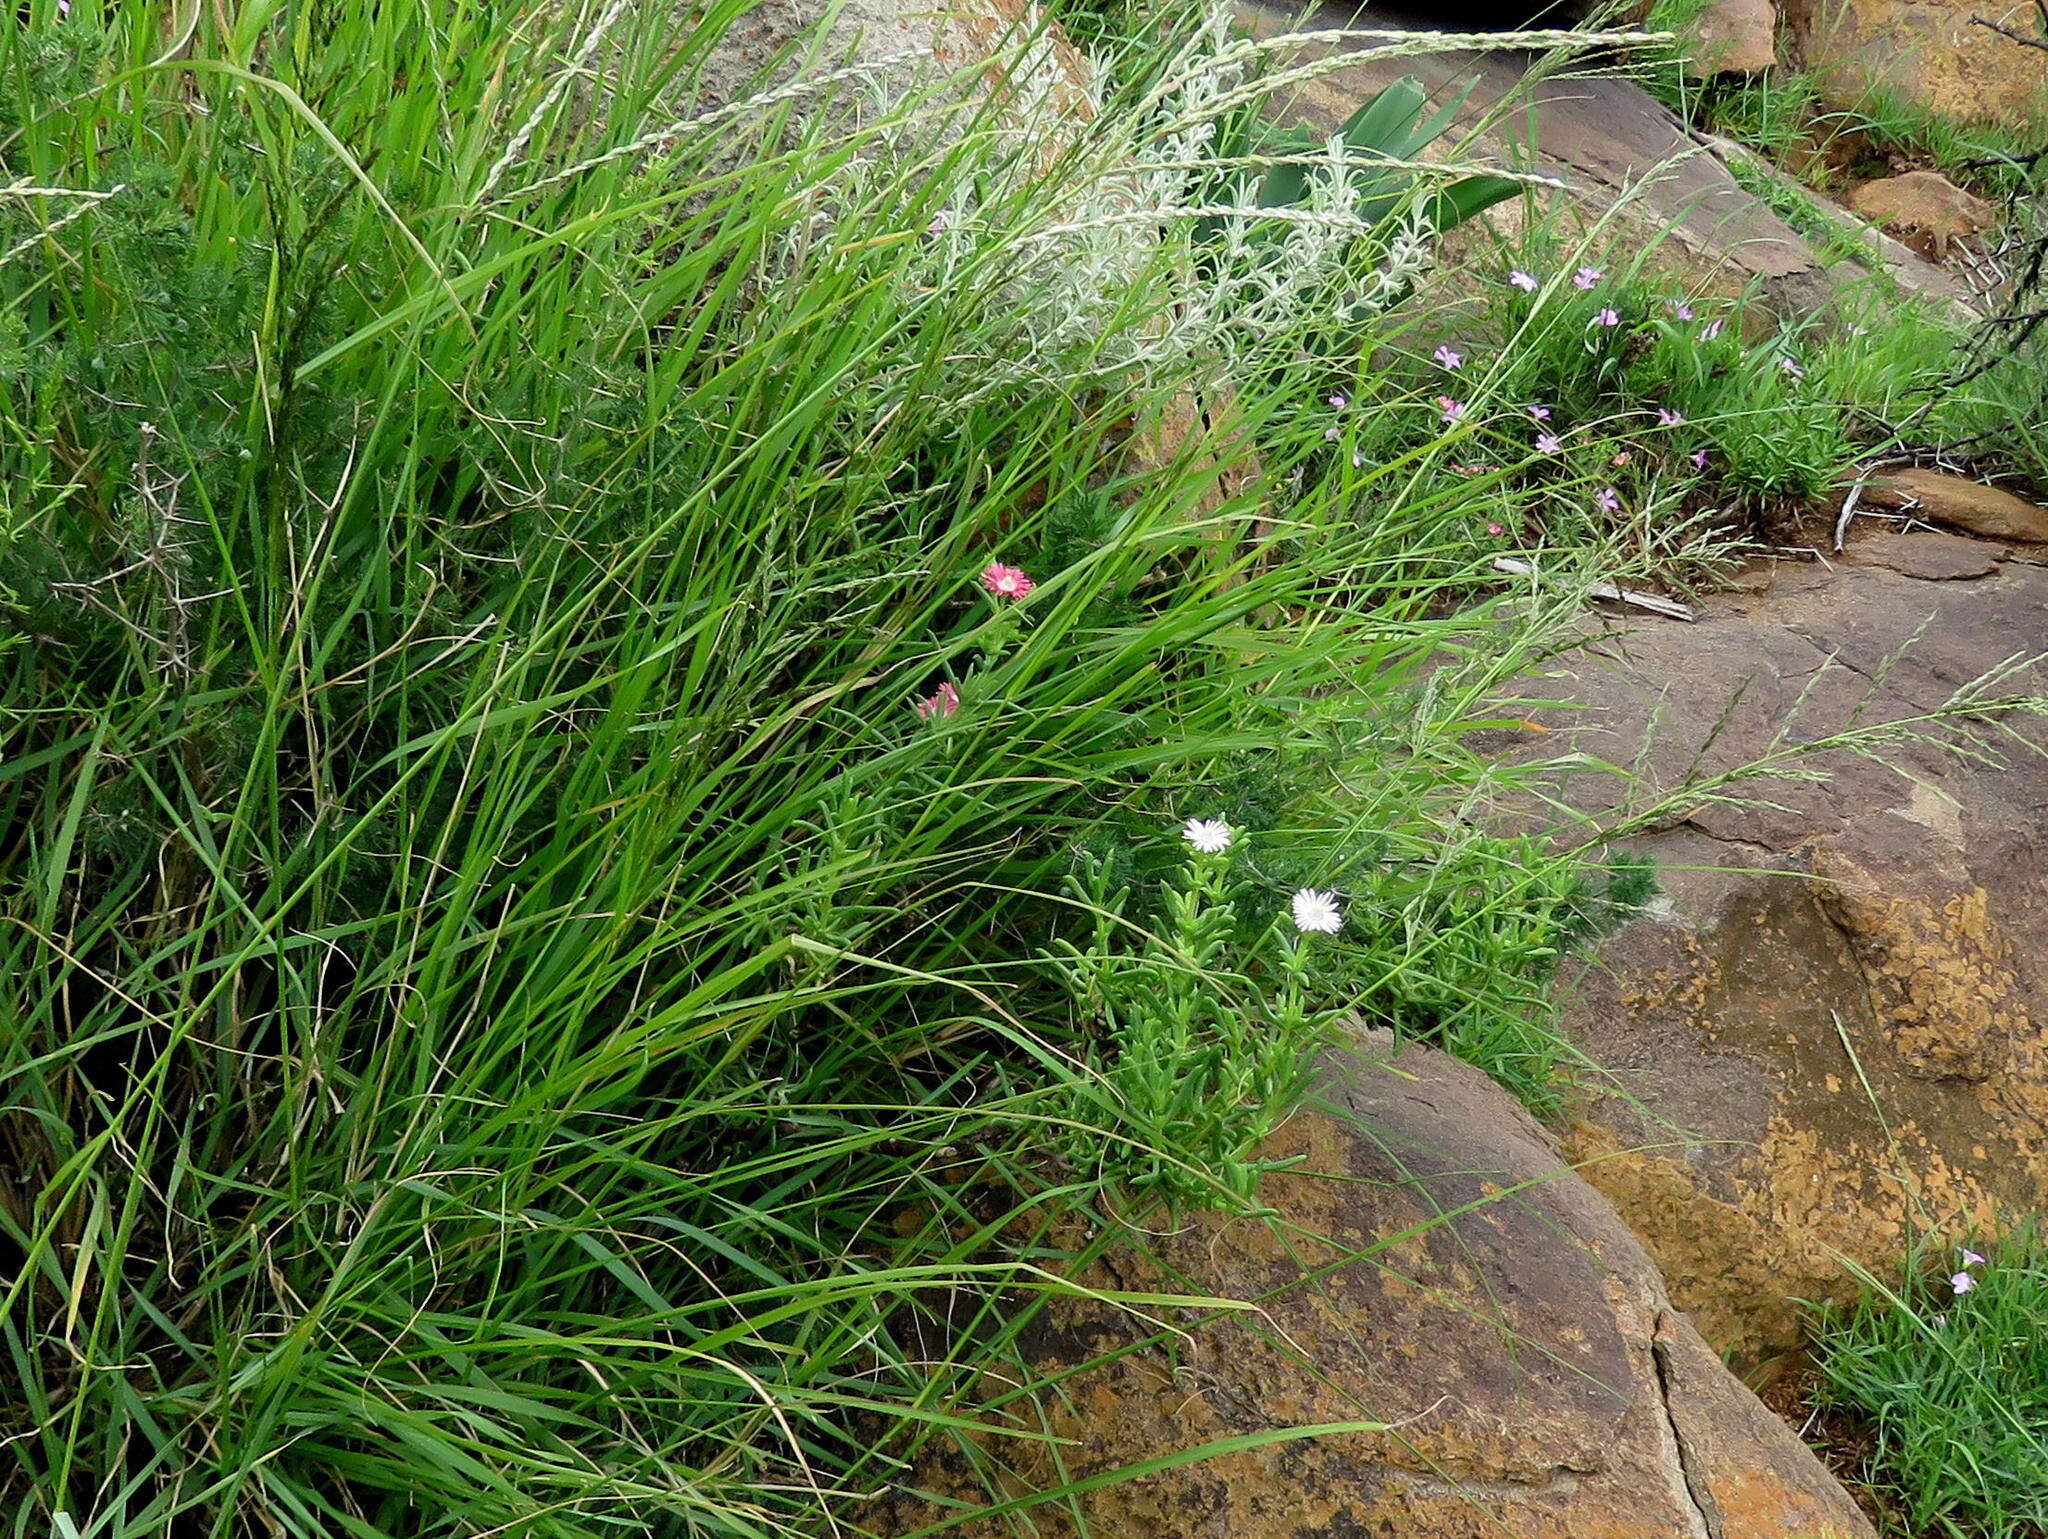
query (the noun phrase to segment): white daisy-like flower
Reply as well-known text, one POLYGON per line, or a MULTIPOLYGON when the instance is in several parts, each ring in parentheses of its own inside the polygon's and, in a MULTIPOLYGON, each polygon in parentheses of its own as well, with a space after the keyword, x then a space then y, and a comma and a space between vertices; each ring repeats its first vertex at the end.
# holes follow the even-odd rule
POLYGON ((1181 826, 1181 835, 1198 853, 1213 854, 1227 850, 1233 842, 1233 832, 1227 823, 1219 819, 1204 819, 1190 818, 1181 826))
POLYGON ((1342 916, 1335 892, 1304 888, 1293 895, 1291 905, 1293 921, 1299 930, 1306 933, 1334 934, 1341 928, 1342 916))

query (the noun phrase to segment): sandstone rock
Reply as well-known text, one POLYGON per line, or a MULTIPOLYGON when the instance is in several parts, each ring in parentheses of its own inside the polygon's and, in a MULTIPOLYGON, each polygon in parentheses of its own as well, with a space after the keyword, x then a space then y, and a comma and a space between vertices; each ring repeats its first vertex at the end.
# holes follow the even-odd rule
MULTIPOLYGON (((1331 132, 1369 95, 1403 75, 1418 76, 1438 99, 1471 86, 1460 124, 1480 135, 1464 154, 1555 177, 1566 191, 1542 198, 1542 213, 1586 234, 1596 257, 1606 250, 1646 259, 1707 291, 1737 296, 1755 293, 1769 312, 1805 323, 1831 306, 1839 287, 1867 285, 1867 274, 1824 257, 1729 169, 1730 152, 1691 130, 1632 80, 1575 73, 1526 82, 1530 55, 1512 50, 1407 52, 1383 47, 1354 66, 1304 82, 1281 104, 1290 120, 1331 132), (1512 98, 1513 110, 1495 113, 1512 98)), ((1969 296, 1946 272, 1895 243, 1876 244, 1868 265, 1894 279, 1904 291, 1970 309, 1969 296)), ((1352 25, 1351 12, 1331 4, 1309 17, 1275 0, 1238 0, 1239 23, 1258 37, 1352 25)), ((1372 43, 1311 43, 1288 57, 1304 62, 1344 51, 1368 51, 1372 43)), ((1511 200, 1487 217, 1503 228, 1519 216, 1521 205, 1511 200)), ((1773 174, 1753 159, 1743 175, 1773 174)), ((1845 225, 1867 232, 1862 222, 1842 214, 1845 225)), ((1399 23, 1398 12, 1375 24, 1399 23)))
POLYGON ((1861 184, 1848 193, 1847 206, 1893 234, 1922 255, 1934 259, 1945 258, 1953 242, 1990 228, 1998 220, 1995 206, 1968 193, 1939 174, 1929 171, 1914 171, 1861 184))
MULTIPOLYGON (((1659 1261, 1674 1300, 1737 1371, 1760 1383, 1797 1353, 1804 1300, 1852 1295, 1852 1266, 1888 1276, 1917 1234, 1985 1233, 2048 1202, 2048 768, 2048 726, 2016 712, 1964 731, 1973 759, 1912 743, 1886 750, 1903 773, 1838 750, 1816 758, 1831 782, 1752 781, 1741 788, 1757 806, 1669 805, 1632 844, 1657 862, 1664 893, 1652 910, 1611 937, 1566 993, 1565 1029, 1607 1075, 1582 1105, 1565 1145, 1659 1261)), ((1969 582, 1925 581, 1855 558, 1845 565, 1784 570, 1782 582, 1707 601, 1693 626, 1646 624, 1601 638, 1536 686, 1573 701, 1543 745, 1554 753, 1562 736, 1612 762, 1642 757, 1650 782, 1669 787, 1695 768, 1712 773, 1861 722, 1920 718, 2048 633, 2048 569, 2010 561, 1969 582)), ((1625 816, 1612 776, 1587 776, 1562 788, 1580 807, 1625 816)), ((2041 674, 2029 669, 2000 690, 2042 692, 2041 674)))
MULTIPOLYGON (((1057 1299, 1024 1339, 1039 1369, 1052 1373, 1120 1348, 1124 1354, 1007 1413, 1019 1423, 1075 1441, 1052 1459, 1045 1443, 982 1437, 976 1445, 1000 1491, 1017 1496, 1224 1438, 1341 1420, 1395 1422, 1393 1430, 1267 1443, 1088 1492, 1076 1499, 1088 1532, 1123 1539, 1482 1539, 1868 1539, 1870 1527, 1810 1452, 1731 1377, 1667 1300, 1654 1267, 1603 1198, 1560 1164, 1548 1136, 1483 1075, 1434 1051, 1371 1039, 1366 1055, 1342 1061, 1327 1089, 1327 1110, 1297 1115, 1268 1152, 1302 1160, 1261 1186, 1275 1217, 1203 1217, 1137 1255, 1115 1254, 1081 1279, 1101 1289, 1185 1292, 1256 1301, 1257 1312, 1178 1311, 1161 1327, 1092 1300, 1057 1299)), ((1062 1502, 959 1527, 964 1539, 1022 1532, 1065 1537, 1082 1531, 1062 1502)), ((929 1457, 919 1474, 938 1498, 982 1499, 957 1459, 929 1457)), ((877 1527, 901 1533, 936 1515, 937 1506, 906 1501, 877 1527)))
MULTIPOLYGON (((1048 153, 1057 152, 1059 124, 1089 122, 1099 104, 1089 61, 1033 0, 945 0, 935 5, 906 0, 753 0, 708 53, 695 85, 706 106, 722 104, 811 75, 852 66, 866 66, 866 79, 892 96, 924 89, 949 76, 964 75, 1004 109, 1004 119, 1019 133, 1052 139, 1048 153), (978 82, 968 74, 980 65, 978 82)), ((862 92, 846 89, 841 100, 856 101, 862 92)))
POLYGON ((1963 478, 1927 469, 1901 469, 1873 478, 1864 491, 1863 502, 1875 507, 1907 511, 1921 519, 1946 524, 1987 538, 2033 543, 2048 543, 2048 509, 2010 492, 1963 478))
POLYGON ((2030 0, 1794 0, 1787 0, 1785 13, 1802 61, 1819 74, 1829 107, 1851 111, 1863 105, 1873 89, 1895 93, 1908 102, 1951 118, 2025 125, 2048 107, 2048 78, 2041 51, 2025 47, 1974 22, 1978 14, 2025 34, 2037 24, 2030 0))
POLYGON ((1772 0, 1712 0, 1690 25, 1692 48, 1687 67, 1688 73, 1701 78, 1723 73, 1758 73, 1776 65, 1776 11, 1772 0))
POLYGON ((1999 566, 2001 550, 1980 540, 1928 530, 1902 531, 1886 530, 1862 535, 1854 544, 1848 560, 1882 566, 1906 576, 1929 581, 1967 581, 1992 574, 1999 566))

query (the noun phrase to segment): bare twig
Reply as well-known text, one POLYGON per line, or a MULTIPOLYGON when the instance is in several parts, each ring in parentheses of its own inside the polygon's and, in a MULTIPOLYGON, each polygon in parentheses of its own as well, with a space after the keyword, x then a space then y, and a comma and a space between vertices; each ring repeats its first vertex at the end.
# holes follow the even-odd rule
POLYGON ((2041 35, 2030 36, 2001 23, 1995 22, 1979 15, 1972 15, 1973 22, 2024 46, 2048 52, 2048 0, 2035 0, 2035 7, 2041 23, 2041 35))
MULTIPOLYGON (((1596 581, 1586 590, 1590 596, 1622 603, 1670 618, 1690 622, 1696 619, 1695 612, 1686 604, 1657 595, 1626 589, 1605 581, 1596 581)), ((1536 568, 1531 562, 1501 554, 1493 558, 1492 566, 1495 570, 1514 575, 1525 576, 1536 575, 1536 568)))
POLYGON ((1869 484, 1882 470, 1911 462, 1909 456, 1893 456, 1872 462, 1861 471, 1845 498, 1836 521, 1833 534, 1833 548, 1838 554, 1843 550, 1846 534, 1857 512, 1862 495, 1869 484))

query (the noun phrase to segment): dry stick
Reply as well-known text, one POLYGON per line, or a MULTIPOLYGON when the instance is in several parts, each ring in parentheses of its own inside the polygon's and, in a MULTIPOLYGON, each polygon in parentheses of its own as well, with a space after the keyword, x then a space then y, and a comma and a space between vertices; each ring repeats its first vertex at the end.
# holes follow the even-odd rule
POLYGON ((1973 14, 1973 22, 2026 47, 2048 51, 2048 0, 2035 0, 2035 8, 2040 18, 2042 30, 2040 36, 2029 36, 2007 26, 1973 14))
POLYGON ((1910 463, 1910 456, 1894 456, 1872 462, 1862 470, 1845 498, 1834 527, 1833 548, 1838 553, 1842 552, 1847 531, 1857 511, 1863 492, 1881 470, 1894 466, 1910 463))
MULTIPOLYGON (((1678 601, 1634 590, 1626 590, 1604 580, 1591 585, 1587 590, 1590 596, 1619 602, 1636 607, 1673 619, 1690 622, 1698 618, 1690 607, 1678 601)), ((1501 554, 1493 558, 1492 565, 1495 570, 1518 576, 1537 576, 1537 570, 1533 563, 1501 554)))

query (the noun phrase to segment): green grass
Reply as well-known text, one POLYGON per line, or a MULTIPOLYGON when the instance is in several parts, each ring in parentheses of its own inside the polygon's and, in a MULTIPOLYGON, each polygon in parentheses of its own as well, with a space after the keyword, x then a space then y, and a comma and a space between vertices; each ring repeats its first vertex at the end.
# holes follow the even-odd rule
POLYGON ((878 110, 867 83, 714 112, 692 84, 734 7, 679 29, 662 7, 632 8, 593 43, 600 6, 200 6, 178 40, 142 0, 57 11, 39 0, 1 34, 0 389, 0 580, 9 624, 0 780, 0 1156, 6 1532, 101 1536, 799 1534, 891 1477, 890 1449, 1005 1354, 1028 1306, 946 1348, 898 1336, 904 1300, 949 1288, 969 1315, 1046 1286, 1031 1236, 1118 1178, 1047 1162, 1095 1107, 1116 1137, 1115 1054, 1045 953, 1092 922, 1066 883, 1091 855, 1129 872, 1128 923, 1156 928, 1179 817, 1225 816, 1247 833, 1237 903, 1269 920, 1297 884, 1341 888, 1354 919, 1298 987, 1459 1049, 1539 1097, 1557 1059, 1541 983, 1605 889, 1582 855, 1474 832, 1468 809, 1502 774, 1466 743, 1575 601, 1503 597, 1469 512, 1321 457, 1329 298, 1351 280, 1339 253, 1190 297, 1187 233, 1130 234, 1130 157, 1185 162, 1160 126, 1215 99, 1199 55, 1169 51, 1130 79, 1166 82, 1062 142, 944 90, 878 110), (1131 434, 1228 374, 1235 404, 1175 453, 1134 458, 1131 434), (976 580, 992 559, 1032 574, 1029 598, 998 602, 976 580), (1261 473, 1219 502, 1214 463, 1251 445, 1261 473), (961 707, 929 721, 912 708, 947 682, 961 707), (1271 291, 1254 329, 1233 305, 1271 291))
POLYGON ((1823 1401, 1866 1423, 1874 1443, 1864 1478, 1888 1503, 1907 1533, 1969 1539, 2022 1539, 2048 1525, 2048 1254, 2033 1228, 2022 1228, 2000 1242, 1976 1242, 1986 1261, 1972 1264, 1960 1248, 1930 1244, 1915 1251, 1898 1282, 1888 1285, 1869 1278, 1859 1304, 1819 1314, 1815 1342, 1823 1401), (1970 1280, 1969 1292, 1955 1293, 1954 1276, 1970 1280))

